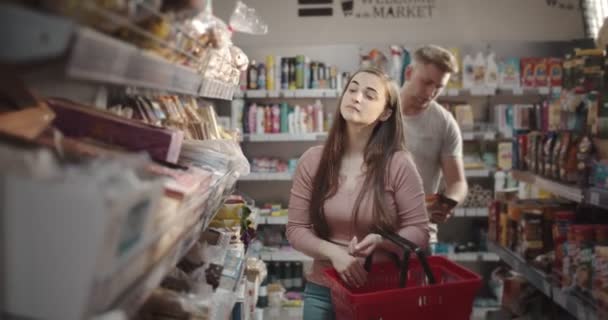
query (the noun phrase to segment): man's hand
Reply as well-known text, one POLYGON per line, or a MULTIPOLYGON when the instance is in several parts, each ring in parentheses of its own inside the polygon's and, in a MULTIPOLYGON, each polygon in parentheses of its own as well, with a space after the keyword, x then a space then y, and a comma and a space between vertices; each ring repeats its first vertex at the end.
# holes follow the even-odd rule
POLYGON ((438 200, 431 203, 427 208, 430 218, 431 223, 443 223, 447 221, 454 213, 453 207, 446 203, 442 202, 438 200))

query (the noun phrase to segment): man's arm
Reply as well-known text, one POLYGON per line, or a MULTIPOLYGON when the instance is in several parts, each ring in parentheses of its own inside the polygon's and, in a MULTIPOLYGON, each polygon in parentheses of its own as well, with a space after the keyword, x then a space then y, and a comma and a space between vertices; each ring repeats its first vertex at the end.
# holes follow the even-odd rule
POLYGON ((428 209, 431 217, 431 221, 435 223, 442 223, 447 220, 453 211, 455 205, 464 201, 468 191, 468 186, 465 175, 462 154, 463 145, 462 136, 459 127, 452 115, 448 116, 442 143, 441 162, 441 168, 446 187, 443 198, 433 203, 428 209))
POLYGON ((445 156, 447 157, 442 157, 441 164, 442 171, 446 185, 445 196, 460 203, 464 201, 468 192, 468 184, 466 179, 462 157, 456 156, 445 156))

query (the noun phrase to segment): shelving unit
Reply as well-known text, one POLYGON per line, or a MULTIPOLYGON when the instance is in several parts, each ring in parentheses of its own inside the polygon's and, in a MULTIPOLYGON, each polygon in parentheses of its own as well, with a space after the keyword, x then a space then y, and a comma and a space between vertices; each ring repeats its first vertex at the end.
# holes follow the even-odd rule
POLYGON ((495 262, 499 261, 499 256, 492 252, 464 252, 460 253, 437 254, 443 256, 452 261, 461 262, 477 262, 481 261, 486 262, 495 262))
POLYGON ((561 87, 547 87, 529 88, 517 87, 519 88, 503 89, 487 88, 479 87, 481 88, 463 89, 450 89, 444 90, 440 97, 456 97, 460 98, 469 97, 483 97, 506 96, 533 96, 542 95, 557 94, 561 92, 561 87))
MULTIPOLYGON (((583 195, 584 193, 582 189, 575 186, 571 186, 558 182, 553 181, 543 177, 524 171, 513 170, 512 175, 515 179, 524 182, 535 185, 542 189, 564 198, 576 202, 582 202, 584 198, 583 195)), ((599 190, 592 190, 589 197, 593 197, 599 204, 601 191, 599 190)))
MULTIPOLYGON (((488 217, 488 208, 456 208, 454 212, 454 217, 488 217)), ((269 216, 258 216, 257 219, 258 224, 262 225, 265 224, 269 224, 282 225, 287 224, 287 216, 275 216, 277 217, 269 216)))
POLYGON ((253 172, 248 175, 240 177, 238 181, 291 181, 293 177, 291 173, 287 172, 281 173, 259 173, 253 172))
POLYGON ((565 293, 559 288, 553 285, 551 276, 547 275, 531 266, 517 254, 489 240, 488 245, 489 250, 496 253, 500 259, 510 266, 514 270, 519 273, 524 277, 535 287, 541 292, 570 313, 579 320, 597 320, 596 313, 593 307, 581 301, 578 297, 565 293))
MULTIPOLYGON (((89 248, 94 241, 107 241, 110 234, 120 239, 120 249, 97 248, 89 251, 99 265, 65 277, 40 283, 41 290, 23 295, 29 288, 13 287, 5 290, 7 300, 3 302, 0 318, 34 319, 43 311, 41 318, 54 317, 43 312, 56 307, 63 319, 90 318, 114 312, 132 318, 169 273, 188 252, 206 229, 236 182, 235 173, 231 171, 219 179, 209 171, 209 179, 215 182, 207 188, 193 192, 197 176, 171 171, 173 166, 148 163, 149 174, 159 179, 158 197, 166 201, 157 208, 149 198, 146 203, 118 203, 95 209, 110 211, 107 216, 114 219, 94 230, 104 234, 101 239, 87 233, 82 248, 89 248), (61 305, 49 308, 49 288, 59 292, 61 305), (68 298, 83 292, 84 304, 68 298), (32 315, 22 306, 32 304, 32 315), (164 186, 165 179, 179 181, 164 186), (60 281, 64 281, 67 285, 54 288, 60 281), (178 200, 182 193, 187 197, 178 200), (123 208, 132 204, 134 208, 123 208), (65 313, 62 307, 69 308, 65 313)), ((6 49, 0 52, 0 63, 20 67, 14 76, 24 79, 27 90, 33 90, 42 103, 46 95, 36 91, 38 84, 52 82, 52 96, 69 98, 71 91, 97 91, 100 103, 77 101, 83 105, 106 108, 107 90, 120 89, 157 94, 231 100, 237 87, 233 84, 205 77, 206 68, 199 63, 199 69, 168 60, 159 55, 76 22, 77 18, 69 18, 30 9, 26 7, 2 3, 0 7, 0 36, 6 49)), ((74 259, 75 253, 73 248, 57 248, 60 236, 48 234, 49 243, 27 254, 37 260, 50 252, 61 252, 64 256, 51 257, 81 266, 81 262, 74 259)), ((125 18, 100 8, 101 16, 114 18, 123 30, 138 31, 139 36, 146 33, 125 18)), ((111 158, 117 165, 130 164, 133 160, 124 147, 111 158)), ((202 61, 160 39, 149 39, 165 45, 166 49, 198 62, 202 61)), ((57 137, 57 159, 63 159, 62 141, 57 137)), ((97 5, 89 2, 73 6, 75 10, 97 5)), ((70 160, 70 164, 80 169, 87 164, 70 160)), ((146 6, 141 2, 130 1, 123 5, 146 6)), ((105 193, 101 195, 107 203, 116 201, 105 193)), ((115 146, 110 142, 99 149, 108 150, 115 146)), ((19 246, 7 242, 7 248, 14 251, 19 246)), ((98 153, 88 150, 87 161, 98 153)), ((60 264, 49 263, 49 270, 60 264)), ((100 175, 96 168, 86 168, 100 175)), ((181 148, 181 141, 172 148, 181 148)), ((65 229, 72 225, 65 220, 65 229)), ((22 256, 6 254, 12 258, 22 256)), ((26 224, 20 227, 33 228, 26 224)))
POLYGON ((302 133, 298 134, 282 133, 278 133, 274 134, 243 134, 243 141, 248 142, 290 142, 303 141, 307 142, 318 141, 324 141, 327 137, 328 133, 302 133))
POLYGON ((62 18, 2 3, 0 7, 0 16, 5 32, 0 34, 1 38, 6 40, 5 49, 0 55, 0 60, 5 61, 26 62, 52 58, 62 58, 62 67, 68 77, 75 80, 164 91, 188 95, 229 100, 232 99, 236 86, 211 79, 206 79, 193 69, 172 63, 158 56, 140 49, 132 45, 87 27, 81 26, 66 18, 62 18), (18 36, 11 34, 12 26, 26 26, 18 36))
POLYGON ((262 252, 260 255, 260 259, 266 261, 294 262, 313 261, 312 258, 304 254, 294 250, 278 250, 270 252, 262 252))
POLYGON ((488 208, 456 208, 454 211, 454 217, 487 217, 488 215, 488 208))
POLYGON ((251 99, 274 98, 338 98, 341 92, 339 90, 331 89, 297 89, 295 90, 275 90, 271 91, 267 90, 252 90, 240 91, 235 95, 239 97, 251 99))
MULTIPOLYGON (((238 181, 291 181, 293 177, 292 173, 287 172, 283 173, 261 173, 253 172, 245 176, 240 177, 238 181)), ((487 178, 492 171, 488 169, 473 169, 471 170, 466 170, 465 174, 467 178, 487 178)))

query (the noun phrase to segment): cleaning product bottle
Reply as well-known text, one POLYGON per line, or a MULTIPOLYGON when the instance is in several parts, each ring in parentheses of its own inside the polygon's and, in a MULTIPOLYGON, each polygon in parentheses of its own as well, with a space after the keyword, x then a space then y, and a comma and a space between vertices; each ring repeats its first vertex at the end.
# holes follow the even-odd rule
POLYGON ((280 125, 281 121, 280 116, 280 110, 279 105, 275 104, 272 107, 272 128, 271 132, 274 133, 279 133, 280 131, 280 125))
POLYGON ((288 89, 289 83, 289 58, 282 58, 281 61, 281 89, 285 90, 288 89))
POLYGON ((311 80, 310 63, 310 59, 309 57, 305 57, 304 68, 304 89, 309 89, 311 86, 311 80))
POLYGON ((300 124, 301 124, 302 112, 300 106, 296 104, 293 108, 293 133, 300 133, 302 132, 300 124))
POLYGON ((486 87, 496 89, 498 86, 498 65, 496 62, 494 53, 490 53, 487 58, 487 64, 485 76, 485 83, 486 87))
POLYGON ((318 65, 316 62, 312 62, 310 66, 311 79, 311 83, 310 87, 311 89, 315 89, 319 88, 318 69, 318 65))
POLYGON ((296 125, 295 124, 295 107, 291 106, 289 106, 288 119, 288 131, 290 134, 294 134, 296 125))
POLYGON ((315 118, 316 122, 316 126, 315 131, 318 132, 324 132, 324 121, 323 106, 320 100, 318 99, 317 99, 314 106, 315 108, 316 117, 315 118))
POLYGON ((257 108, 256 115, 256 119, 255 126, 256 130, 255 133, 260 134, 264 134, 265 130, 264 120, 265 116, 265 110, 263 106, 258 106, 257 108))
POLYGON ((474 68, 475 70, 473 58, 468 54, 466 54, 463 59, 463 70, 462 74, 463 88, 470 89, 473 87, 474 81, 474 68))
POLYGON ((314 106, 312 105, 308 105, 306 109, 307 116, 306 117, 306 124, 307 132, 314 132, 315 130, 315 120, 316 114, 314 110, 314 106))
POLYGON ((391 58, 391 62, 389 75, 392 79, 396 81, 396 82, 401 80, 402 62, 402 51, 400 47, 396 45, 392 45, 390 46, 391 58))
POLYGON ((264 109, 264 133, 272 133, 273 124, 272 115, 272 110, 270 106, 268 104, 264 109))
POLYGON ((299 55, 297 56, 296 57, 296 71, 295 69, 296 77, 296 88, 299 89, 304 89, 304 69, 305 59, 303 55, 299 55))
POLYGON ((485 84, 485 80, 487 69, 487 62, 482 52, 478 52, 474 61, 474 82, 473 86, 476 87, 483 87, 485 84))
POLYGON ((252 60, 247 71, 247 83, 248 83, 247 87, 252 90, 257 89, 258 81, 258 74, 257 65, 255 61, 256 60, 252 60))
POLYGON ((248 113, 248 129, 247 133, 256 133, 257 131, 256 125, 257 123, 257 105, 254 103, 249 106, 248 113))
POLYGON ((264 64, 262 63, 261 62, 258 66, 258 83, 257 88, 261 90, 265 89, 266 87, 266 68, 264 64))
POLYGON ((405 74, 406 68, 410 65, 411 61, 411 57, 409 52, 407 49, 403 48, 402 55, 402 60, 400 78, 400 85, 403 85, 406 81, 405 74))
POLYGON ((289 79, 288 86, 289 90, 295 90, 296 88, 296 59, 294 58, 290 58, 289 61, 289 79))
POLYGON ((274 90, 275 88, 275 71, 274 66, 275 68, 274 58, 271 54, 266 57, 266 89, 269 90, 274 90))
POLYGON ((289 132, 289 124, 288 120, 289 110, 288 105, 285 101, 280 104, 280 132, 285 133, 289 132))
POLYGON ((497 191, 503 190, 505 189, 506 175, 503 171, 497 171, 495 174, 495 181, 494 190, 497 191))

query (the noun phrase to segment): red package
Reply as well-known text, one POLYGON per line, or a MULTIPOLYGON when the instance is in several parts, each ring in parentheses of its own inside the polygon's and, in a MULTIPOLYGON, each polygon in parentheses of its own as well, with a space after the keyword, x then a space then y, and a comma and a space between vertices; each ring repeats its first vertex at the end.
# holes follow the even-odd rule
POLYGON ((563 63, 562 59, 558 58, 549 58, 548 61, 548 72, 549 84, 553 87, 561 87, 562 85, 562 79, 563 69, 562 65, 563 63))
POLYGON ((534 66, 534 70, 535 84, 536 87, 546 87, 549 85, 548 78, 548 68, 547 59, 545 58, 541 58, 536 60, 536 62, 534 66))
POLYGON ((535 87, 535 73, 534 71, 536 63, 538 59, 534 58, 523 58, 520 60, 521 68, 521 82, 524 87, 535 87))

